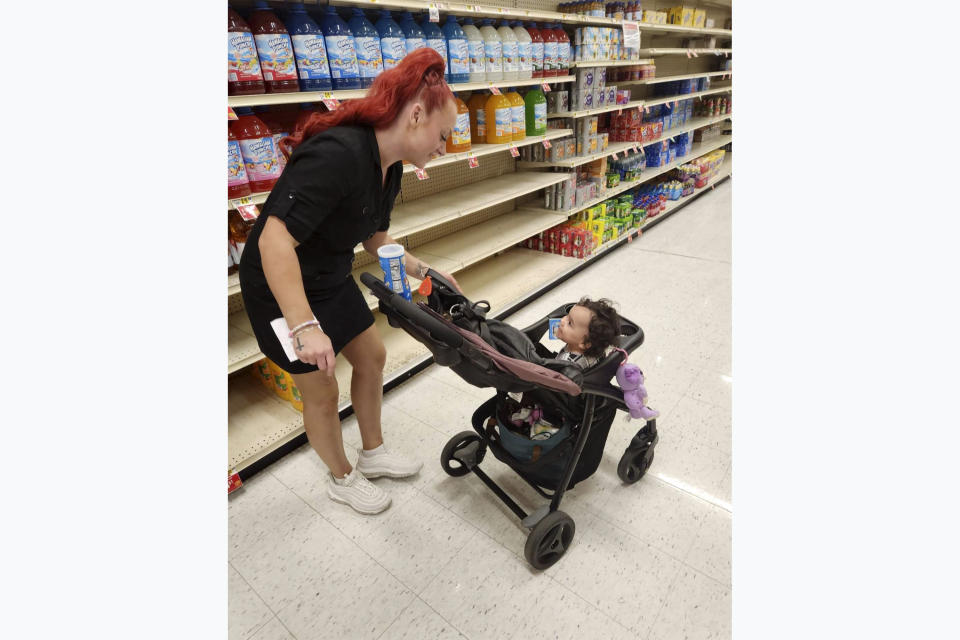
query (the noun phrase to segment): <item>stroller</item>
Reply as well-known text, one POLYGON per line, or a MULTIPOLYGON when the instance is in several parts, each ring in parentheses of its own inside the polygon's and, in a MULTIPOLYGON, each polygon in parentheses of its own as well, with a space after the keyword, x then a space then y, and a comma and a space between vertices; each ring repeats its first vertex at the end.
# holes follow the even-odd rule
MULTIPOLYGON (((614 350, 586 371, 568 362, 552 359, 555 355, 539 343, 553 318, 563 317, 575 303, 567 303, 520 332, 510 326, 484 317, 490 306, 483 301, 472 303, 436 272, 429 270, 432 288, 427 301, 416 304, 403 298, 370 274, 360 274, 361 282, 373 292, 390 325, 402 329, 429 348, 437 364, 448 367, 474 386, 496 388, 497 394, 474 411, 471 430, 458 433, 446 444, 441 455, 441 467, 453 478, 474 473, 520 518, 523 526, 530 529, 524 551, 527 561, 537 569, 546 569, 558 561, 570 546, 576 529, 572 518, 558 508, 565 491, 592 475, 598 468, 606 440, 617 410, 629 412, 620 389, 610 384, 624 356, 614 350), (550 503, 528 514, 479 468, 488 449, 550 503), (507 423, 519 405, 516 399, 521 391, 524 405, 537 407, 559 429, 545 441, 527 440, 510 430, 507 423)), ((648 420, 632 439, 618 465, 618 476, 626 484, 636 483, 650 467, 658 440, 656 420, 648 420)), ((629 353, 642 344, 644 337, 641 327, 621 316, 620 349, 629 353)))

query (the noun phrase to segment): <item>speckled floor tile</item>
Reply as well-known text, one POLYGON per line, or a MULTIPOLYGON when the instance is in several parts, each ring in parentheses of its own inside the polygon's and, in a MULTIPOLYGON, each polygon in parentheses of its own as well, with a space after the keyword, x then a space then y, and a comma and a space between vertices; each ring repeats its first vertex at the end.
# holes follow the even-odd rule
POLYGON ((422 640, 426 638, 441 640, 468 640, 467 636, 463 635, 420 599, 416 597, 378 640, 422 640))
POLYGON ((732 377, 709 370, 703 370, 693 382, 686 395, 703 402, 724 408, 728 410, 732 407, 732 377))
POLYGON ((728 640, 731 636, 731 589, 693 569, 684 567, 681 571, 669 594, 649 636, 649 640, 728 640))
POLYGON ((270 620, 274 617, 273 613, 233 567, 228 567, 229 574, 228 581, 228 640, 246 640, 270 620))
POLYGON ((272 536, 277 526, 294 518, 309 515, 312 510, 298 496, 291 492, 267 471, 253 476, 238 490, 228 497, 228 554, 232 557, 260 544, 264 538, 272 536))
MULTIPOLYGON (((699 442, 728 454, 732 454, 732 434, 731 413, 730 409, 707 403, 688 395, 681 398, 669 415, 670 428, 677 430, 685 438, 699 442)), ((711 374, 717 376, 721 374, 711 374)))
POLYGON ((601 638, 605 640, 634 640, 635 636, 631 631, 624 627, 559 583, 555 582, 539 593, 516 633, 512 636, 504 636, 514 640, 527 640, 533 638, 545 640, 582 640, 586 638, 601 638))
POLYGON ((249 640, 296 640, 276 617, 274 617, 253 635, 249 640))
POLYGON ((384 402, 449 436, 471 429, 471 418, 474 411, 483 401, 475 395, 454 388, 430 376, 417 376, 384 395, 384 402))
POLYGON ((664 428, 659 431, 660 439, 655 451, 655 460, 648 474, 672 485, 680 487, 711 502, 721 501, 726 502, 723 498, 722 486, 731 462, 731 455, 707 446, 693 439, 683 437, 678 430, 664 428))
POLYGON ((684 559, 684 563, 725 585, 731 585, 732 514, 728 511, 720 508, 712 508, 705 517, 692 548, 684 559))

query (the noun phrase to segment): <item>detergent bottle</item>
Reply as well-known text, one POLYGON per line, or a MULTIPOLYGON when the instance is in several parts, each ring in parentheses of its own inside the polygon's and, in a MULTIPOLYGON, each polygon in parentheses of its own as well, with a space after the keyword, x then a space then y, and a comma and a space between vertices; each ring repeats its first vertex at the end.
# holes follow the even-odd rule
POLYGON ((516 35, 508 25, 508 21, 503 20, 497 30, 502 42, 503 68, 503 79, 506 81, 518 79, 519 69, 519 44, 517 40, 516 35))
POLYGON ((531 38, 531 51, 532 73, 532 78, 542 78, 544 75, 544 41, 542 35, 533 22, 528 22, 525 26, 527 32, 531 38))
POLYGON ((434 50, 443 58, 445 65, 445 79, 449 84, 450 80, 450 66, 447 51, 446 38, 442 30, 436 23, 430 22, 428 13, 422 17, 420 26, 425 35, 426 45, 434 50))
POLYGON ((250 28, 240 15, 228 7, 228 95, 239 95, 262 94, 265 90, 259 59, 257 53, 256 44, 250 28))
POLYGON ((234 110, 239 119, 231 123, 231 130, 239 143, 251 190, 255 192, 261 192, 270 191, 280 176, 281 171, 273 138, 269 128, 257 117, 250 108, 239 107, 234 110))
POLYGON ((486 115, 485 106, 490 94, 482 92, 477 92, 472 96, 468 102, 471 128, 471 140, 472 144, 484 144, 487 142, 486 137, 486 115))
POLYGON ((525 108, 525 114, 526 134, 529 136, 541 136, 546 134, 547 128, 547 101, 545 95, 539 87, 535 88, 527 92, 524 98, 525 108))
POLYGON ((401 14, 400 26, 405 35, 406 50, 407 54, 411 53, 415 50, 426 46, 426 42, 425 35, 422 30, 415 22, 410 11, 406 11, 401 14))
POLYGON ((249 182, 246 172, 239 143, 228 125, 228 199, 240 198, 251 194, 249 182))
POLYGON ((397 66, 406 54, 406 40, 404 32, 392 17, 389 10, 380 10, 380 19, 375 23, 381 39, 381 52, 385 71, 397 66))
POLYGON ((514 142, 522 140, 526 137, 525 110, 525 102, 515 88, 510 88, 505 96, 510 100, 511 105, 512 137, 514 142))
POLYGON ((457 111, 456 123, 452 131, 451 136, 447 139, 446 148, 447 153, 455 153, 467 151, 471 150, 471 126, 469 110, 467 106, 460 98, 455 96, 457 111))
POLYGON ((486 141, 491 144, 498 144, 511 143, 513 139, 513 117, 511 100, 505 95, 491 95, 485 105, 486 141))
POLYGON ((361 88, 358 64, 353 33, 347 25, 339 16, 334 6, 328 6, 322 27, 325 39, 334 90, 352 90, 361 88))
POLYGON ((558 46, 557 35, 550 27, 550 25, 545 24, 539 28, 544 41, 544 54, 543 77, 548 78, 557 77, 558 51, 558 46))
POLYGON ((483 37, 479 29, 475 26, 472 18, 465 18, 463 22, 462 29, 467 39, 468 54, 469 60, 469 82, 482 82, 486 81, 486 71, 484 45, 483 37))
POLYGON ((471 81, 470 73, 468 44, 467 37, 456 21, 453 15, 449 15, 443 29, 447 44, 449 83, 466 83, 471 81))
POLYGON ((498 82, 503 80, 503 64, 502 41, 496 29, 492 25, 493 23, 492 19, 485 19, 482 23, 480 31, 484 41, 485 62, 486 80, 493 82, 498 82))
POLYGON ((515 21, 510 23, 518 42, 518 56, 519 62, 518 79, 523 80, 531 79, 533 76, 532 49, 532 39, 529 33, 523 27, 521 21, 515 21))
POLYGON ((299 86, 301 91, 315 91, 332 90, 332 85, 323 33, 318 25, 307 13, 303 3, 291 3, 286 23, 287 28, 291 37, 299 75, 299 86))
POLYGON ((250 16, 250 26, 256 43, 267 94, 268 93, 298 92, 299 88, 296 64, 291 40, 287 30, 264 0, 256 0, 250 16))
POLYGON ((384 65, 382 59, 380 35, 378 31, 359 8, 354 8, 352 16, 348 24, 354 35, 361 87, 368 88, 372 85, 374 80, 383 70, 384 65))

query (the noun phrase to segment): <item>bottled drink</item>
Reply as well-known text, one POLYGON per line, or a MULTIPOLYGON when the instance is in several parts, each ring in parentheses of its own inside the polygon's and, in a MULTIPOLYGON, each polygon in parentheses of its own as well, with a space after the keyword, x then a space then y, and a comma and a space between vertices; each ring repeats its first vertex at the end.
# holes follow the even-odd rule
POLYGON ((519 44, 517 40, 516 35, 508 25, 508 21, 503 20, 497 31, 502 41, 503 69, 503 79, 507 81, 518 79, 519 69, 519 44))
POLYGON ((291 37, 299 75, 299 86, 301 91, 320 91, 332 89, 331 77, 327 58, 323 32, 313 19, 308 15, 302 3, 291 3, 286 25, 291 37))
POLYGON ((467 151, 471 150, 471 131, 469 110, 466 104, 460 99, 455 97, 457 109, 457 116, 455 125, 448 140, 447 138, 446 149, 447 153, 455 153, 467 151))
POLYGON ((251 191, 242 156, 239 143, 228 126, 228 199, 238 198, 251 195, 251 191))
POLYGON ((230 128, 239 143, 251 190, 255 192, 263 192, 271 190, 279 177, 281 170, 273 138, 269 129, 259 118, 255 116, 250 108, 239 107, 234 110, 239 119, 232 122, 230 128))
POLYGON ((265 0, 256 0, 250 18, 250 26, 256 43, 267 93, 299 92, 299 86, 292 42, 286 28, 273 12, 265 0))
POLYGON ((335 90, 347 90, 360 89, 359 67, 356 54, 355 41, 352 32, 348 26, 339 16, 334 6, 328 6, 322 27, 324 34, 332 78, 332 83, 335 90))
POLYGON ((509 143, 513 141, 513 128, 512 103, 506 95, 491 95, 485 105, 486 135, 486 141, 491 144, 498 144, 509 143))
POLYGON ((540 27, 540 32, 543 38, 544 44, 544 56, 543 77, 548 78, 557 76, 558 62, 558 46, 557 34, 552 30, 551 25, 546 24, 540 27))
POLYGON ((448 15, 447 21, 444 25, 443 30, 447 44, 449 83, 466 83, 471 81, 469 61, 469 50, 467 36, 457 23, 453 15, 448 15))
POLYGON ((420 26, 425 36, 426 46, 435 50, 445 62, 445 79, 449 84, 450 78, 449 58, 447 53, 446 38, 443 32, 436 23, 430 22, 428 13, 422 18, 420 26))
POLYGON ((546 134, 547 128, 547 101, 545 95, 539 87, 536 87, 527 92, 524 98, 526 134, 529 136, 541 136, 546 134))
POLYGON ((535 23, 530 22, 525 25, 527 31, 531 38, 531 51, 532 73, 532 78, 540 78, 544 77, 544 42, 542 34, 536 27, 535 23))
POLYGON ((483 82, 487 80, 486 71, 484 41, 480 30, 475 26, 472 18, 465 18, 463 22, 462 29, 467 39, 468 54, 469 62, 469 82, 483 82))
POLYGON ((240 15, 233 10, 228 8, 228 95, 240 95, 261 94, 265 92, 265 88, 255 42, 250 28, 240 15))
POLYGON ((492 26, 493 22, 492 19, 485 19, 482 23, 480 31, 484 41, 485 63, 486 76, 487 81, 498 82, 503 80, 503 65, 502 40, 496 29, 492 26))
POLYGON ((348 24, 353 33, 356 49, 361 87, 368 88, 372 85, 375 78, 382 72, 384 67, 382 58, 380 37, 379 33, 365 16, 362 10, 354 7, 353 14, 348 24))
POLYGON ((471 128, 471 138, 472 144, 483 144, 487 142, 486 137, 486 116, 485 105, 490 95, 483 92, 477 92, 472 96, 468 102, 471 128))
POLYGON ((525 111, 525 104, 524 100, 516 90, 515 88, 511 88, 505 95, 510 101, 511 105, 512 137, 514 142, 523 140, 526 136, 525 111))
POLYGON ((410 11, 406 11, 401 14, 401 18, 399 24, 405 35, 406 47, 407 54, 411 53, 415 50, 426 46, 425 35, 420 27, 415 22, 410 11))
POLYGON ((381 51, 384 70, 388 70, 397 66, 406 54, 406 39, 403 31, 397 22, 393 20, 389 10, 381 10, 379 19, 376 26, 381 39, 381 51))
POLYGON ((518 52, 519 64, 518 79, 522 80, 531 79, 533 75, 532 48, 532 38, 520 21, 515 21, 510 24, 518 41, 518 52))

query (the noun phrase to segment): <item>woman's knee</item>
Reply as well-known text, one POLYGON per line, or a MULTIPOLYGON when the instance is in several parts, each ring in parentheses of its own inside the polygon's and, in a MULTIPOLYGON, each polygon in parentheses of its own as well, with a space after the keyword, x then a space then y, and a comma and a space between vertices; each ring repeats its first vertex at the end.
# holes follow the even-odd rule
POLYGON ((344 348, 343 353, 355 371, 364 374, 378 375, 382 373, 386 362, 386 349, 375 327, 372 327, 356 338, 344 348))
POLYGON ((300 391, 303 404, 319 410, 330 410, 337 411, 339 404, 339 388, 336 378, 332 376, 328 377, 324 372, 318 371, 308 374, 301 374, 294 377, 294 381, 300 391))

